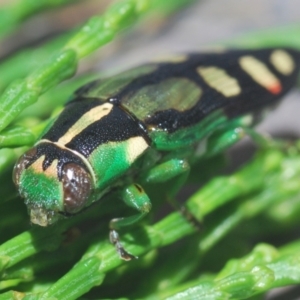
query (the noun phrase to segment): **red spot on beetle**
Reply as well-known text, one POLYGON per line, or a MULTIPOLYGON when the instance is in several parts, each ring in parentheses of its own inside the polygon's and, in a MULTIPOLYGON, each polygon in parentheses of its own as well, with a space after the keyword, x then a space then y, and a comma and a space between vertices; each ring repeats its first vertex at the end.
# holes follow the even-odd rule
POLYGON ((273 94, 278 94, 282 91, 282 87, 280 83, 276 83, 278 84, 275 84, 269 87, 268 90, 273 94))

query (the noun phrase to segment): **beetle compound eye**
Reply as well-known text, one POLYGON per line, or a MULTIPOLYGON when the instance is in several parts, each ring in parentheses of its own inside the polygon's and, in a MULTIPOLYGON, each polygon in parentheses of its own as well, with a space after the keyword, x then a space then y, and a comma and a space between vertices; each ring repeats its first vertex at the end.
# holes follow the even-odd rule
POLYGON ((13 181, 16 186, 18 186, 20 182, 20 178, 22 173, 28 166, 33 160, 35 156, 37 151, 35 147, 26 152, 19 158, 14 167, 13 174, 13 181))
POLYGON ((90 194, 92 186, 92 180, 90 175, 85 169, 78 165, 74 163, 69 163, 64 166, 62 172, 62 178, 64 198, 64 207, 66 212, 70 213, 74 213, 81 209, 84 205, 90 194))

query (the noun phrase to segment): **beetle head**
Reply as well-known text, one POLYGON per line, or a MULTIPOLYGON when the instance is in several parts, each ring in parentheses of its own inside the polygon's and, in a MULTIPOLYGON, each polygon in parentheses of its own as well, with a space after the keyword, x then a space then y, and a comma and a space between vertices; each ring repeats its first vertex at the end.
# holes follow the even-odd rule
POLYGON ((74 214, 84 207, 90 196, 93 187, 93 183, 91 175, 84 163, 79 157, 73 154, 69 150, 64 150, 53 144, 42 143, 31 149, 21 156, 15 165, 13 175, 13 180, 19 191, 21 197, 25 198, 25 202, 30 212, 31 222, 42 226, 46 226, 55 222, 62 214, 74 214))

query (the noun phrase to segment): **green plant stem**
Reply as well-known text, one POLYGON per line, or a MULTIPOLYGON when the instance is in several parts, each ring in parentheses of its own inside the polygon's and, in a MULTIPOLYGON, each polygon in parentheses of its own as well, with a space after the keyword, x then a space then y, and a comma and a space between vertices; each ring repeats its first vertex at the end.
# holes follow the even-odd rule
POLYGON ((92 220, 94 219, 101 220, 101 216, 109 215, 113 211, 118 211, 125 208, 120 201, 110 201, 115 200, 116 196, 113 192, 105 199, 103 199, 102 203, 94 208, 72 217, 45 228, 36 226, 31 229, 20 234, 0 245, 0 271, 2 271, 13 266, 19 262, 42 251, 54 251, 61 243, 64 238, 63 234, 66 230, 83 221, 92 220))
MULTIPOLYGON (((153 0, 151 4, 151 9, 153 9, 157 11, 162 14, 167 15, 173 13, 173 12, 181 9, 195 2, 196 2, 196 0, 183 0, 167 1, 153 0)), ((199 1, 199 0, 197 1, 198 3, 199 1)))
POLYGON ((10 31, 15 28, 15 27, 26 19, 35 14, 44 10, 59 7, 68 3, 72 0, 41 0, 37 1, 27 0, 18 0, 16 1, 11 1, 0 10, 0 35, 2 36, 10 31))
MULTIPOLYGON (((24 260, 20 263, 6 270, 2 277, 2 281, 8 282, 9 280, 13 280, 20 282, 29 282, 34 280, 37 274, 41 274, 49 272, 58 268, 61 269, 68 267, 69 268, 74 261, 79 258, 81 254, 91 242, 91 241, 95 239, 100 235, 101 228, 103 232, 102 224, 100 224, 87 232, 81 232, 75 229, 75 237, 71 236, 73 240, 65 245, 52 252, 44 252, 40 253, 33 258, 29 258, 24 260)), ((11 281, 11 285, 15 283, 11 281)), ((72 235, 72 231, 70 234, 72 235)))
POLYGON ((48 59, 54 53, 63 46, 73 33, 69 32, 71 33, 64 34, 46 43, 41 47, 33 49, 31 48, 21 50, 6 59, 0 63, 0 72, 2 75, 0 85, 0 91, 2 92, 13 80, 20 79, 25 77, 35 69, 39 67, 41 63, 48 59))
POLYGON ((28 106, 36 102, 39 96, 43 93, 64 80, 72 76, 76 72, 78 60, 89 54, 97 49, 101 46, 111 41, 115 35, 127 26, 135 22, 147 9, 150 1, 124 0, 112 5, 101 17, 93 17, 83 27, 62 49, 40 68, 30 74, 27 78, 13 82, 6 90, 0 98, 0 132, 10 123, 28 106))
MULTIPOLYGON (((91 246, 87 252, 79 262, 74 266, 72 270, 55 283, 46 293, 42 295, 40 299, 48 299, 52 297, 57 297, 60 299, 76 299, 81 295, 85 293, 92 288, 95 284, 95 281, 91 281, 90 278, 95 278, 100 280, 96 282, 98 286, 104 278, 106 272, 120 266, 123 262, 119 257, 112 245, 107 241, 102 241, 91 246), (90 264, 94 265, 87 273, 86 266, 90 264), (77 280, 80 273, 80 284, 77 280)), ((178 213, 173 213, 157 224, 151 227, 135 228, 131 234, 123 235, 124 245, 129 252, 133 252, 138 255, 142 254, 151 249, 169 244, 181 237, 194 232, 194 228, 178 213), (147 240, 142 242, 139 244, 128 244, 127 240, 133 242, 133 237, 142 235, 143 236, 147 236, 147 240)))
POLYGON ((280 151, 272 150, 267 154, 262 152, 259 156, 258 154, 255 159, 240 170, 232 175, 228 176, 218 177, 214 179, 208 184, 193 195, 187 203, 187 208, 200 220, 207 214, 211 212, 221 205, 222 205, 235 198, 235 197, 244 195, 252 191, 256 191, 262 188, 266 179, 266 175, 277 171, 280 167, 283 157, 283 155, 280 151))
POLYGON ((224 268, 213 280, 205 279, 201 279, 185 284, 186 290, 175 294, 167 299, 169 300, 182 299, 194 299, 195 296, 202 299, 236 299, 247 298, 259 294, 272 288, 299 283, 300 281, 300 271, 299 250, 286 254, 267 244, 260 244, 254 248, 252 252, 242 259, 235 259, 228 262, 224 268))
POLYGON ((23 294, 25 293, 14 291, 10 291, 6 292, 0 295, 0 300, 18 300, 23 299, 25 295, 23 294))
MULTIPOLYGON (((194 265, 187 270, 191 272, 197 268, 204 255, 223 238, 227 234, 239 225, 243 221, 252 218, 266 210, 271 208, 279 203, 283 203, 290 198, 297 196, 299 197, 299 183, 300 167, 297 157, 290 158, 285 157, 281 163, 284 169, 268 176, 266 181, 267 185, 263 188, 253 195, 244 198, 244 200, 229 208, 225 209, 226 213, 219 214, 217 219, 211 224, 206 224, 206 229, 203 235, 199 235, 199 244, 194 246, 198 251, 198 255, 191 257, 194 265), (284 176, 284 172, 289 164, 293 164, 295 172, 287 172, 284 176)), ((171 280, 168 281, 169 285, 166 284, 167 275, 160 279, 158 276, 163 275, 159 273, 156 277, 157 285, 155 286, 160 286, 159 281, 163 280, 164 284, 162 289, 158 290, 156 294, 150 294, 146 299, 163 299, 182 290, 195 285, 194 281, 180 287, 176 287, 171 280)), ((236 272, 240 272, 245 270, 231 268, 229 272, 226 268, 214 279, 216 280, 225 277, 236 272)), ((169 268, 166 264, 162 268, 170 270, 169 278, 173 278, 172 273, 172 263, 169 268)), ((141 292, 140 297, 146 297, 141 292)), ((300 209, 295 213, 300 213, 300 209)), ((293 249, 296 249, 297 244, 293 249)), ((291 246, 289 250, 291 253, 291 246)))
POLYGON ((3 131, 0 135, 0 148, 9 147, 15 147, 28 145, 32 145, 36 139, 31 130, 28 130, 28 129, 21 126, 14 126, 13 128, 3 131))
POLYGON ((252 33, 242 36, 240 36, 236 39, 229 41, 225 41, 225 45, 232 47, 256 48, 265 47, 293 47, 300 50, 300 42, 298 37, 300 29, 300 24, 291 24, 293 25, 288 25, 275 28, 259 32, 252 33))

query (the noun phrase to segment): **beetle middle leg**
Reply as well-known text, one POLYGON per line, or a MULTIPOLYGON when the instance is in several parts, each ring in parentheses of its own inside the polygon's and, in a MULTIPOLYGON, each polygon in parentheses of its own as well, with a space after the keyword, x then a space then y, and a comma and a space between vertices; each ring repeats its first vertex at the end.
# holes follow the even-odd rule
POLYGON ((144 177, 144 181, 148 183, 160 183, 168 181, 172 179, 174 180, 172 186, 168 190, 167 200, 176 210, 180 211, 183 216, 198 229, 201 228, 201 221, 195 218, 191 211, 188 210, 185 205, 182 205, 177 202, 174 197, 180 189, 186 182, 190 172, 190 167, 188 162, 184 159, 174 158, 170 158, 170 159, 152 168, 144 177))

